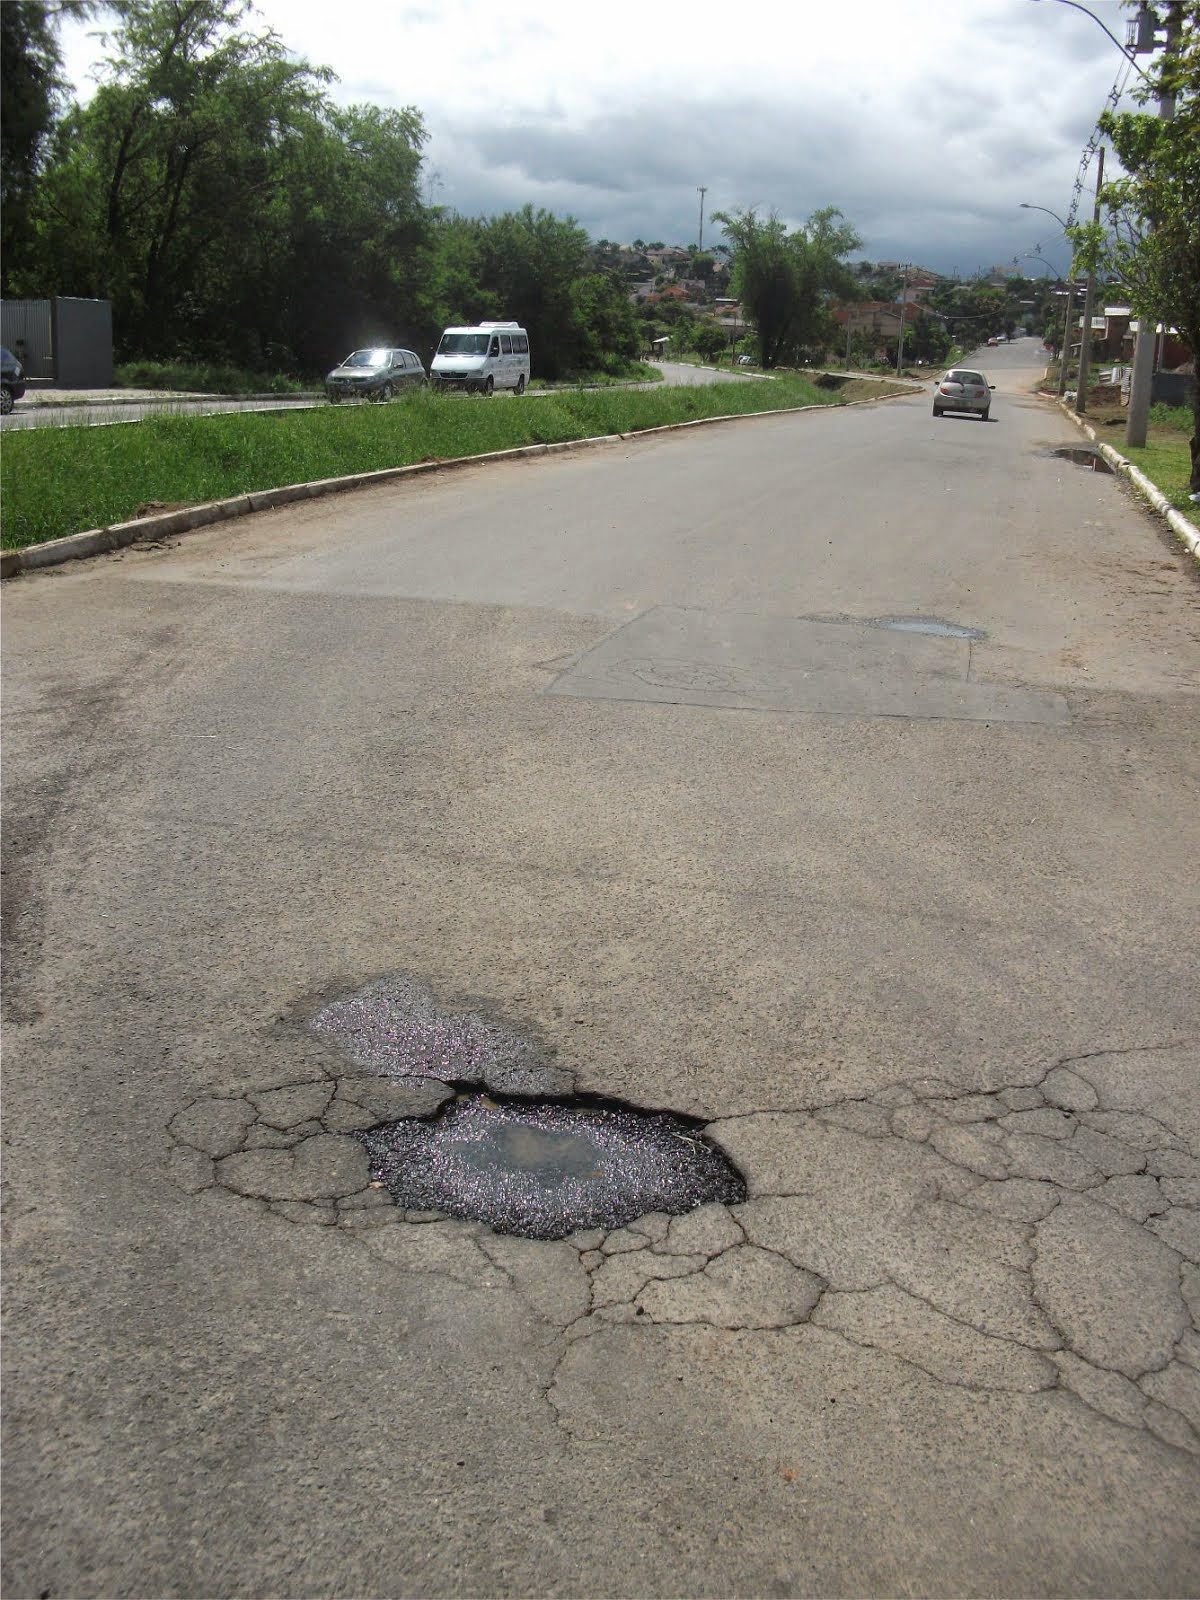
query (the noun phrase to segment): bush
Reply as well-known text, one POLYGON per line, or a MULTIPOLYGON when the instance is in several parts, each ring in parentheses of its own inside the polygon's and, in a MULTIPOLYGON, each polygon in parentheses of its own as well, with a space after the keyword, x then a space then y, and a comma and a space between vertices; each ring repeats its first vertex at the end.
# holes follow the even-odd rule
POLYGON ((236 367, 195 362, 139 360, 118 365, 114 372, 114 384, 119 387, 222 395, 287 394, 320 385, 306 385, 281 373, 250 372, 236 367))

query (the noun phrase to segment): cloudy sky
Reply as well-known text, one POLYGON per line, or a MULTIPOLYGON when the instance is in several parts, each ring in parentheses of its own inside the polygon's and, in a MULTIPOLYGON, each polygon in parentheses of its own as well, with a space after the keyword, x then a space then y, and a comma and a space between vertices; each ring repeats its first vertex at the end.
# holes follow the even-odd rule
MULTIPOLYGON (((1083 151, 1111 89, 1127 75, 1126 107, 1138 79, 1097 24, 1060 0, 742 0, 732 4, 547 0, 259 0, 257 15, 295 52, 338 73, 337 98, 419 108, 428 128, 426 196, 470 216, 531 204, 576 217, 594 238, 695 243, 704 184, 707 242, 720 239, 710 213, 728 207, 772 208, 793 224, 824 205, 836 205, 859 228, 866 258, 904 260, 965 274, 1039 250, 1054 269, 1066 270, 1069 253, 1052 218, 1018 209, 1024 200, 1066 216, 1083 151)), ((63 32, 68 73, 85 98, 97 52, 94 23, 63 32)), ((1093 0, 1090 9, 1121 40, 1128 14, 1117 0, 1093 0)), ((1021 261, 1031 276, 1044 270, 1037 261, 1021 261)))

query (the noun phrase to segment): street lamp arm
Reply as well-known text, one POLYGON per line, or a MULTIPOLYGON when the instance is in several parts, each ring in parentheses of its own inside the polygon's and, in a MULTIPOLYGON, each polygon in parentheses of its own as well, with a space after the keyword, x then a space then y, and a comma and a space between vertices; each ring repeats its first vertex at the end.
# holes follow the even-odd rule
POLYGON ((1102 20, 1076 0, 1057 0, 1057 2, 1076 10, 1087 16, 1100 27, 1129 63, 1139 74, 1145 82, 1150 83, 1150 78, 1138 64, 1135 58, 1110 30, 1102 20))
POLYGON ((1065 233, 1068 229, 1068 225, 1058 215, 1048 208, 1021 201, 1020 207, 1024 209, 1036 209, 1052 217, 1060 226, 1065 233))

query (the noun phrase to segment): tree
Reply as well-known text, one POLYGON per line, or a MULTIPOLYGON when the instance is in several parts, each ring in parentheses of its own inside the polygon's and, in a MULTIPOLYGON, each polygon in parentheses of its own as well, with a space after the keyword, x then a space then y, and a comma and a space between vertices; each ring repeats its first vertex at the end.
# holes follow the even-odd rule
POLYGON ((434 320, 429 218, 418 193, 424 128, 416 111, 332 105, 325 90, 333 75, 294 56, 271 30, 248 32, 246 0, 113 0, 117 16, 102 84, 88 107, 74 107, 60 124, 30 205, 28 239, 19 276, 20 292, 77 294, 111 299, 119 355, 234 361, 244 367, 325 368, 358 342, 405 343, 434 320))
POLYGON ((130 353, 161 354, 175 336, 203 344, 225 309, 223 296, 278 202, 284 169, 279 153, 324 110, 323 85, 329 76, 292 59, 274 33, 252 35, 239 29, 250 7, 241 0, 118 0, 118 23, 104 81, 87 108, 75 107, 61 125, 32 209, 39 267, 58 292, 111 297, 123 344, 130 353))
POLYGON ((695 329, 692 336, 692 346, 700 355, 710 360, 718 359, 725 351, 728 345, 728 339, 725 330, 712 322, 702 322, 695 329))
MULTIPOLYGON (((1141 317, 1176 325, 1191 347, 1193 358, 1200 356, 1200 21, 1194 6, 1173 5, 1179 36, 1152 69, 1150 87, 1142 93, 1175 95, 1175 117, 1170 121, 1140 113, 1105 113, 1100 123, 1127 175, 1106 186, 1103 196, 1113 228, 1106 261, 1121 279, 1133 310, 1141 317)), ((1190 492, 1200 494, 1200 381, 1193 380, 1190 492)))
POLYGON ((19 266, 28 230, 27 213, 30 195, 68 88, 61 74, 62 64, 56 29, 62 18, 87 16, 92 8, 85 0, 8 0, 0 6, 0 216, 3 228, 3 259, 6 288, 10 270, 19 266))
POLYGON ((854 279, 844 259, 862 244, 857 233, 832 206, 814 213, 803 227, 790 234, 775 213, 762 221, 754 209, 714 214, 734 246, 732 289, 755 321, 761 365, 772 367, 782 358, 821 341, 826 304, 831 295, 853 296, 856 292, 854 279))

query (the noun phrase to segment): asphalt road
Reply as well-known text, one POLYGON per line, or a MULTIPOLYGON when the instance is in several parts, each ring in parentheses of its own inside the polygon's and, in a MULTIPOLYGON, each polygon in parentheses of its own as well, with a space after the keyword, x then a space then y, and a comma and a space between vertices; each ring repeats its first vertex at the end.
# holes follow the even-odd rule
MULTIPOLYGON (((139 420, 146 416, 169 414, 200 416, 242 411, 259 412, 321 408, 329 402, 309 395, 271 399, 255 397, 245 399, 121 390, 89 391, 30 391, 9 415, 0 419, 0 431, 47 427, 114 425, 139 420)), ((657 363, 666 386, 706 385, 718 381, 747 381, 751 374, 693 366, 688 363, 657 363)), ((552 391, 532 390, 527 397, 532 400, 552 391)), ((492 398, 513 399, 511 391, 504 391, 492 398)), ((657 382, 632 387, 655 388, 657 382)))
POLYGON ((928 396, 698 429, 382 487, 19 578, 5 592, 5 1592, 8 1596, 1190 1594, 1199 1591, 1200 1020, 1196 979, 1200 613, 1196 572, 1117 482, 1047 453, 1080 438, 1031 388, 1040 354, 1026 341, 985 355, 998 390, 990 422, 931 417, 928 396), (746 1176, 748 1201, 567 1242, 507 1240, 465 1221, 405 1220, 372 1188, 348 1128, 382 1115, 390 1089, 305 1027, 323 1003, 395 973, 542 1041, 561 1085, 700 1118, 746 1176))

